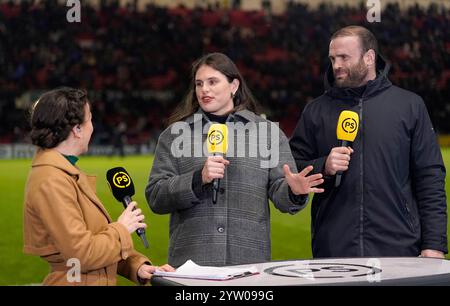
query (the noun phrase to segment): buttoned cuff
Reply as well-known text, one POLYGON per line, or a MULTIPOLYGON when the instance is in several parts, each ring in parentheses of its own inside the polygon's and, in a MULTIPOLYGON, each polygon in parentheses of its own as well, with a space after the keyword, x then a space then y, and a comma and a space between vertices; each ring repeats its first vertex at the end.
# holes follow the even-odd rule
POLYGON ((109 224, 111 227, 115 229, 119 236, 119 242, 121 246, 120 254, 122 259, 125 260, 127 259, 131 252, 134 248, 133 241, 130 234, 124 225, 118 222, 114 222, 109 224))

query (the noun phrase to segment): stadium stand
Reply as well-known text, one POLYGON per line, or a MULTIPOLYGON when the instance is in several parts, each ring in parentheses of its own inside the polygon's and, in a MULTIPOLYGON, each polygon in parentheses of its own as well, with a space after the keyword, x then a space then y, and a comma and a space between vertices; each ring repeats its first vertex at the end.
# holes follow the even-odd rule
POLYGON ((119 6, 117 1, 101 1, 100 6, 82 5, 82 23, 67 23, 66 18, 67 8, 52 1, 23 1, 19 2, 0 2, 0 139, 0 143, 27 143, 27 107, 44 90, 63 85, 86 88, 89 92, 93 108, 95 131, 92 144, 113 144, 118 126, 126 126, 126 142, 131 145, 155 142, 160 132, 165 126, 165 119, 181 99, 188 85, 190 65, 194 59, 207 52, 219 51, 227 54, 236 62, 262 105, 268 118, 278 122, 287 135, 291 133, 306 103, 323 92, 323 73, 328 64, 327 54, 329 37, 337 28, 350 24, 359 24, 368 27, 379 38, 382 54, 394 64, 389 77, 395 84, 415 92, 424 98, 437 132, 443 134, 450 133, 449 83, 450 79, 450 9, 432 4, 425 8, 417 5, 402 9, 395 3, 386 5, 381 13, 382 22, 369 23, 365 20, 367 9, 364 5, 356 6, 322 4, 313 8, 301 3, 290 2, 284 14, 273 14, 268 10, 254 10, 224 9, 212 6, 208 8, 189 8, 182 6, 167 8, 150 5, 138 12, 133 6, 119 6))

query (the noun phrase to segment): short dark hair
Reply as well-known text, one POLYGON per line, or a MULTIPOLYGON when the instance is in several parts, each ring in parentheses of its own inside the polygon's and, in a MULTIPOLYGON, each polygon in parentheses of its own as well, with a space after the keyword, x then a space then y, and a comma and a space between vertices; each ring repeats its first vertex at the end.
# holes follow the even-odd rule
POLYGON ((378 43, 376 38, 371 31, 361 26, 347 26, 335 32, 331 37, 330 41, 336 38, 340 37, 355 36, 359 38, 361 48, 363 54, 372 48, 377 55, 379 52, 378 47, 378 43))
POLYGON ((69 136, 71 130, 75 125, 83 123, 85 119, 85 115, 84 108, 86 103, 88 103, 87 94, 85 90, 63 87, 46 92, 41 95, 39 99, 32 105, 30 119, 31 131, 30 135, 32 143, 42 148, 51 148, 55 147, 69 136))

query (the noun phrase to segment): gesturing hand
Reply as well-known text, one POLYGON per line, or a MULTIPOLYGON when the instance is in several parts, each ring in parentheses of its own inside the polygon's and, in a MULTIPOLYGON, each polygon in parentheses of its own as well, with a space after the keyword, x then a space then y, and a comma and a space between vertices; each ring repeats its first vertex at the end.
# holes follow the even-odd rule
POLYGON ((291 172, 289 167, 286 163, 283 167, 286 181, 295 195, 306 194, 313 192, 314 193, 321 193, 325 190, 321 188, 314 188, 323 183, 322 174, 316 174, 308 176, 306 175, 313 170, 313 166, 308 166, 299 173, 295 174, 291 172))

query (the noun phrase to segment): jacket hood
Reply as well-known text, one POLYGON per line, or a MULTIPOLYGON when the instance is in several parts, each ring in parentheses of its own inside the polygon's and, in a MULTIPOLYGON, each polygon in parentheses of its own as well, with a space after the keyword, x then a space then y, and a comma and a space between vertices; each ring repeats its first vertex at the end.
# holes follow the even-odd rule
MULTIPOLYGON (((376 67, 377 77, 367 83, 367 87, 363 95, 365 97, 371 96, 375 95, 393 85, 388 78, 388 73, 390 69, 390 65, 382 56, 378 54, 376 67)), ((346 87, 341 88, 334 86, 335 81, 332 66, 330 63, 324 77, 325 94, 337 98, 353 98, 356 96, 356 92, 352 88, 346 87)))

